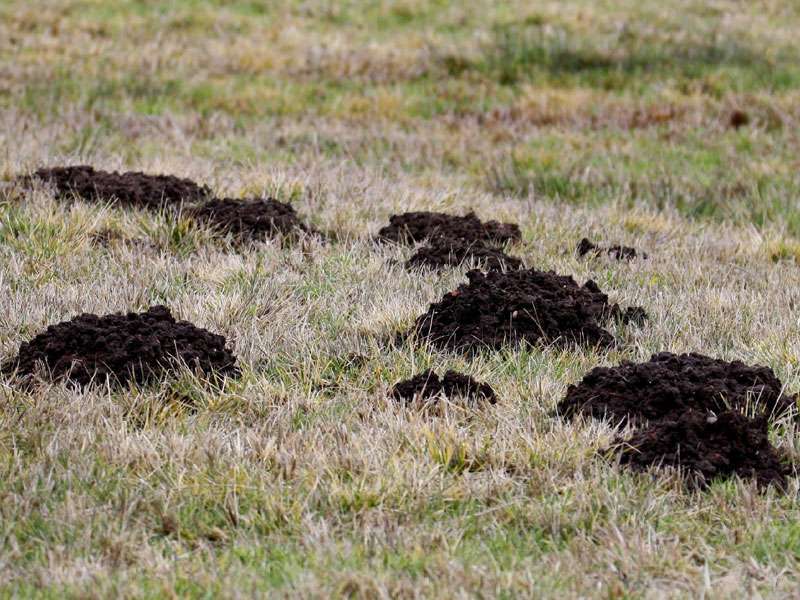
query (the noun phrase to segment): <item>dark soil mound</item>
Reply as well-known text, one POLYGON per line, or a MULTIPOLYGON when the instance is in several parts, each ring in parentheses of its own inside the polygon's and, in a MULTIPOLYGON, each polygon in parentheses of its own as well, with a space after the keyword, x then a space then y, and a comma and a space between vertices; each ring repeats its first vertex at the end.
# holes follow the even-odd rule
POLYGON ((317 233, 312 229, 301 222, 292 206, 274 199, 248 199, 238 200, 227 198, 223 199, 215 199, 189 211, 189 215, 223 233, 232 235, 239 240, 261 240, 282 235, 294 235, 302 233, 317 233))
POLYGON ((504 345, 522 342, 572 342, 604 347, 611 346, 615 341, 612 335, 600 326, 599 322, 614 317, 625 321, 646 316, 641 308, 622 311, 617 304, 609 304, 608 298, 591 279, 581 287, 570 277, 530 269, 505 272, 493 271, 485 274, 476 270, 467 273, 469 283, 445 295, 440 302, 431 304, 428 311, 417 319, 414 329, 415 334, 440 348, 463 351, 479 350, 484 347, 497 349, 504 345))
POLYGON ((491 403, 496 403, 497 399, 493 389, 487 383, 481 383, 466 375, 450 370, 445 373, 444 377, 440 379, 431 369, 413 377, 413 378, 399 382, 390 390, 389 395, 398 400, 412 401, 416 398, 427 399, 443 394, 448 397, 461 397, 486 400, 491 403))
POLYGON ((759 366, 750 366, 738 361, 728 362, 693 353, 678 355, 666 352, 654 355, 645 363, 625 362, 615 368, 598 367, 591 370, 578 385, 569 386, 565 398, 558 404, 558 412, 570 418, 580 413, 600 419, 607 417, 614 421, 635 420, 656 420, 675 417, 690 410, 718 412, 727 408, 743 409, 757 402, 767 415, 779 415, 795 407, 796 396, 781 396, 782 385, 770 368, 759 366))
POLYGON ((438 239, 421 248, 405 263, 407 269, 423 268, 440 269, 458 266, 465 262, 472 261, 485 270, 514 270, 523 268, 523 264, 520 259, 508 255, 499 249, 488 246, 482 242, 467 242, 463 240, 438 239))
POLYGON ((176 321, 165 306, 153 306, 145 313, 113 314, 100 317, 92 314, 83 314, 71 320, 51 326, 28 342, 21 344, 18 355, 4 364, 0 370, 8 376, 16 371, 18 375, 30 377, 35 373, 37 363, 42 363, 54 380, 66 379, 83 387, 94 381, 126 384, 132 381, 143 383, 164 373, 182 363, 207 375, 237 375, 236 359, 226 347, 226 339, 185 321, 176 321))
POLYGON ((424 212, 411 212, 391 216, 389 225, 382 228, 375 239, 403 243, 413 243, 435 238, 447 238, 472 242, 481 241, 500 244, 521 239, 521 233, 518 225, 510 223, 501 223, 493 220, 483 223, 472 211, 464 216, 459 216, 442 213, 422 211, 424 212))
POLYGON ((584 237, 579 243, 577 247, 577 252, 580 258, 590 253, 594 256, 598 256, 604 253, 617 260, 631 260, 639 256, 647 260, 648 256, 646 253, 637 253, 636 249, 627 246, 615 245, 606 248, 594 244, 584 237))
POLYGON ((733 111, 730 115, 729 120, 729 125, 733 128, 738 129, 749 124, 750 122, 750 116, 746 112, 737 109, 733 111))
POLYGON ((791 472, 791 468, 783 462, 780 453, 768 441, 768 423, 766 417, 751 419, 738 412, 726 411, 716 416, 710 413, 691 410, 671 418, 657 422, 637 432, 629 440, 617 439, 620 446, 620 463, 637 470, 644 470, 653 466, 669 466, 680 467, 693 483, 703 488, 714 478, 728 478, 735 475, 744 478, 754 478, 762 485, 775 484, 783 488, 786 484, 786 478, 791 472))
POLYGON ((199 186, 191 180, 165 175, 150 175, 139 172, 127 172, 123 173, 100 171, 90 166, 70 166, 68 167, 42 168, 34 172, 32 178, 38 178, 54 186, 59 197, 70 198, 73 194, 87 201, 104 202, 115 202, 123 205, 152 208, 159 208, 166 205, 184 202, 189 203, 204 200, 212 194, 207 186, 199 186))

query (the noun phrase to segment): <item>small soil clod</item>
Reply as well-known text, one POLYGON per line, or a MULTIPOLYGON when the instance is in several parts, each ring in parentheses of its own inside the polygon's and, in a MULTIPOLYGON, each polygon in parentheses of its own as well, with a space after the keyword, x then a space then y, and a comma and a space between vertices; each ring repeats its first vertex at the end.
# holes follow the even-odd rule
POLYGON ((615 445, 620 457, 620 463, 636 470, 645 470, 654 466, 668 466, 679 467, 688 478, 689 482, 698 487, 705 487, 714 479, 736 476, 755 479, 761 486, 773 484, 781 488, 786 488, 786 479, 791 473, 791 468, 768 440, 768 419, 764 416, 752 419, 736 411, 723 411, 717 415, 703 411, 690 410, 653 423, 638 431, 629 439, 617 438, 615 445))
POLYGON ((624 362, 616 367, 596 367, 589 372, 578 385, 570 385, 565 397, 558 405, 558 413, 570 418, 582 414, 600 419, 609 418, 616 422, 654 420, 673 418, 689 410, 707 412, 731 409, 746 410, 756 404, 768 415, 781 415, 795 408, 796 396, 782 395, 782 384, 769 367, 750 366, 738 361, 728 362, 693 353, 677 355, 666 352, 653 355, 649 362, 641 363, 624 362))
POLYGON ((399 243, 413 243, 436 238, 445 238, 470 242, 484 242, 499 244, 518 240, 522 237, 518 225, 511 223, 503 223, 493 220, 483 223, 472 211, 464 216, 460 216, 434 212, 422 211, 420 212, 408 212, 390 217, 390 224, 384 227, 378 232, 376 239, 380 241, 389 241, 399 243))
POLYGON ((211 190, 205 186, 201 186, 190 180, 168 175, 151 175, 140 172, 109 172, 97 170, 90 166, 76 166, 45 168, 35 171, 27 180, 38 179, 54 186, 58 198, 67 199, 76 196, 86 201, 108 203, 117 203, 121 205, 157 209, 169 205, 202 201, 211 196, 211 190))
POLYGON ((417 398, 424 399, 429 399, 443 394, 448 397, 461 397, 488 401, 493 404, 497 401, 494 390, 487 383, 481 383, 466 375, 452 370, 447 371, 441 380, 431 369, 420 374, 396 384, 389 392, 389 396, 397 400, 412 401, 417 398))
POLYGON ((103 316, 85 314, 49 327, 30 341, 21 344, 17 356, 3 363, 0 370, 4 375, 16 375, 31 380, 40 363, 53 380, 67 380, 82 387, 94 382, 127 384, 134 382, 141 384, 159 377, 183 364, 207 376, 234 376, 238 374, 235 357, 226 347, 226 339, 185 321, 176 321, 165 306, 153 306, 144 313, 114 314, 103 316))
POLYGON ((638 256, 644 259, 648 258, 647 254, 643 252, 639 252, 633 247, 618 245, 613 245, 609 247, 602 247, 594 244, 587 238, 583 238, 579 243, 577 247, 577 252, 578 256, 582 257, 590 253, 593 256, 599 256, 604 253, 617 260, 632 260, 638 256))
POLYGON ((729 118, 729 123, 732 128, 737 129, 746 126, 750 123, 750 117, 748 113, 739 109, 735 109, 737 110, 732 111, 729 118))
POLYGON ((645 318, 646 314, 640 307, 624 311, 616 304, 610 304, 607 297, 591 279, 581 287, 571 277, 529 269, 505 272, 492 271, 485 274, 475 269, 467 273, 468 283, 447 294, 437 303, 431 304, 428 311, 417 319, 413 331, 418 338, 426 340, 438 348, 459 351, 475 351, 485 348, 498 349, 505 345, 526 342, 530 344, 560 342, 577 343, 602 347, 612 346, 616 341, 611 333, 600 326, 600 322, 613 318, 625 321, 645 318))
POLYGON ((455 267, 469 261, 474 263, 483 270, 516 270, 524 267, 522 261, 516 257, 510 256, 501 250, 487 245, 483 242, 468 242, 461 240, 438 239, 417 250, 405 264, 408 270, 419 268, 428 268, 438 270, 450 267, 455 267))
POLYGON ((317 234, 315 230, 302 222, 291 205, 271 198, 263 199, 258 198, 238 200, 227 198, 211 200, 200 206, 189 210, 188 215, 224 234, 229 234, 239 241, 254 240, 263 240, 281 235, 292 236, 304 233, 317 234))

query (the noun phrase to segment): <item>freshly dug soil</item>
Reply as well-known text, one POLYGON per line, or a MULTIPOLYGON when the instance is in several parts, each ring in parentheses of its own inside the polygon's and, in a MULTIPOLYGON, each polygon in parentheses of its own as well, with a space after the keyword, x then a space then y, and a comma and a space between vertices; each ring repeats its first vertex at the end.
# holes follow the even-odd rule
POLYGON ((617 439, 621 464, 637 470, 644 470, 653 466, 669 466, 680 467, 691 483, 703 488, 715 478, 727 478, 737 475, 742 478, 754 478, 762 486, 774 484, 782 488, 786 487, 786 478, 791 474, 791 468, 783 462, 781 454, 768 440, 768 422, 766 417, 751 419, 736 411, 725 411, 717 415, 701 411, 690 410, 653 424, 637 432, 629 440, 617 439))
POLYGON ((489 384, 479 382, 468 376, 452 370, 447 371, 441 380, 431 369, 420 374, 396 384, 389 392, 390 397, 399 400, 412 401, 416 398, 427 399, 443 394, 448 397, 461 397, 484 400, 494 404, 497 400, 495 393, 489 384))
POLYGON ((488 246, 483 242, 467 242, 463 240, 438 239, 421 248, 405 263, 406 269, 428 268, 437 270, 458 266, 465 262, 472 261, 485 270, 514 270, 523 268, 523 264, 520 259, 508 255, 499 249, 488 246))
POLYGON ((382 228, 376 236, 376 240, 403 243, 413 243, 435 238, 446 238, 474 242, 481 241, 500 244, 521 239, 521 233, 518 225, 510 223, 502 223, 494 220, 483 223, 472 211, 464 216, 460 216, 434 212, 423 211, 421 212, 408 212, 390 217, 390 224, 382 228))
POLYGON ((300 220, 292 206, 271 198, 265 199, 256 198, 240 200, 226 198, 212 200, 189 211, 188 215, 210 226, 222 233, 232 235, 239 240, 262 240, 281 235, 289 236, 304 233, 317 233, 314 229, 307 226, 300 220))
POLYGON ((37 178, 54 186, 58 197, 67 199, 75 195, 87 201, 100 202, 114 202, 122 205, 151 208, 159 208, 169 204, 190 203, 204 200, 211 196, 211 190, 205 186, 201 186, 190 180, 167 175, 150 175, 140 172, 130 172, 120 173, 95 170, 92 166, 78 166, 43 168, 35 171, 31 178, 37 178))
POLYGON ((594 244, 587 239, 589 238, 583 238, 579 243, 577 247, 577 252, 580 258, 590 253, 594 256, 599 256, 604 253, 617 260, 631 260, 639 256, 647 260, 648 256, 645 252, 638 253, 636 249, 632 247, 618 245, 614 245, 606 248, 594 244))
POLYGON ((742 410, 757 402, 766 415, 780 415, 795 407, 796 395, 781 395, 782 384, 769 367, 750 366, 738 361, 728 362, 693 353, 680 355, 664 352, 652 356, 649 362, 641 363, 624 362, 616 367, 596 367, 589 372, 578 385, 570 385, 565 397, 558 405, 558 412, 570 418, 578 414, 582 414, 600 419, 609 418, 615 422, 648 420, 673 419, 690 410, 719 412, 728 408, 742 410))
POLYGON ((93 382, 127 384, 133 381, 141 383, 160 376, 181 363, 206 375, 221 376, 238 374, 235 357, 226 347, 226 339, 185 321, 176 321, 165 306, 154 306, 144 313, 112 314, 100 317, 92 314, 83 314, 71 320, 50 326, 31 340, 21 345, 17 356, 3 364, 0 370, 5 375, 17 374, 30 379, 36 371, 37 363, 42 363, 54 380, 66 379, 80 386, 86 386, 93 382))
POLYGON ((460 351, 475 351, 485 347, 497 349, 507 344, 565 342, 607 347, 615 343, 613 336, 598 323, 614 317, 626 321, 647 317, 642 308, 636 307, 623 312, 617 304, 609 304, 608 298, 592 280, 580 287, 571 277, 529 269, 505 272, 492 271, 485 274, 475 269, 467 273, 468 283, 447 294, 437 303, 431 304, 428 311, 417 319, 413 331, 419 338, 428 340, 438 348, 460 351))

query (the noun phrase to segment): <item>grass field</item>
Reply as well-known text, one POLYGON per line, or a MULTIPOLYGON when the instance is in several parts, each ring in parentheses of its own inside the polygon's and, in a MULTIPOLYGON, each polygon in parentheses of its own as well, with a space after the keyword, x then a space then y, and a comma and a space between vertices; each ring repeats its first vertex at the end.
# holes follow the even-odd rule
MULTIPOLYGON (((705 493, 690 492, 674 474, 632 474, 594 455, 615 436, 609 423, 560 421, 549 415, 568 387, 594 366, 648 358, 655 351, 691 351, 770 366, 791 391, 800 389, 800 128, 800 3, 793 0, 569 0, 556 2, 407 0, 174 0, 6 0, 0 4, 0 358, 49 325, 85 312, 139 311, 155 303, 228 338, 245 373, 221 390, 210 390, 189 375, 132 392, 48 385, 24 392, 0 380, 0 595, 28 597, 246 597, 254 595, 317 597, 788 597, 800 586, 800 520, 795 479, 785 495, 740 481, 717 482, 705 493), (623 344, 609 352, 534 347, 466 358, 392 343, 393 335, 464 279, 462 268, 441 275, 408 273, 400 265, 411 250, 369 241, 391 214, 414 209, 443 210, 520 223, 525 241, 513 252, 534 267, 595 281, 617 302, 644 306, 652 317, 646 326, 613 330, 623 344), (47 188, 25 189, 13 180, 39 166, 80 163, 189 177, 227 196, 270 195, 291 203, 314 227, 339 233, 336 243, 261 244, 242 251, 175 216, 55 200, 47 188), (386 398, 388 386, 427 367, 456 368, 493 384, 501 401, 480 411, 449 406, 442 417, 405 410, 386 398), (582 236, 636 246, 651 254, 647 261, 578 260, 572 251, 582 236), (124 237, 104 248, 92 243, 93 234, 109 229, 124 237), (748 125, 731 127, 734 111, 747 113, 748 125)), ((792 453, 800 450, 800 434, 786 422, 772 432, 774 444, 792 453)))

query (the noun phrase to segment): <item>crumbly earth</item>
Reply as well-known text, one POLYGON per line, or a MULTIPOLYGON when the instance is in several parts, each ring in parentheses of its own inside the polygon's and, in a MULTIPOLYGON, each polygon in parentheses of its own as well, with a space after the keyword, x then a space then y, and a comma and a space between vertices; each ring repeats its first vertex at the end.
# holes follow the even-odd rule
POLYGON ((157 209, 167 205, 198 202, 210 197, 211 191, 208 187, 199 185, 191 180, 170 175, 152 175, 140 172, 109 172, 95 169, 86 165, 45 168, 37 169, 31 177, 45 182, 53 186, 58 197, 69 200, 74 196, 90 202, 113 203, 123 205, 157 209))
POLYGON ((765 415, 776 416, 794 409, 797 396, 782 393, 783 384, 769 367, 747 365, 739 361, 729 362, 694 353, 678 355, 664 352, 652 356, 649 361, 642 363, 625 362, 615 367, 597 367, 588 372, 578 385, 570 385, 564 398, 558 405, 557 412, 568 417, 582 414, 600 419, 607 418, 615 422, 631 419, 635 421, 675 418, 689 410, 705 412, 732 408, 743 410, 758 406, 765 415))
POLYGON ((572 277, 530 269, 503 273, 495 271, 484 273, 474 270, 467 273, 468 283, 444 295, 439 302, 431 304, 427 312, 416 320, 414 331, 419 339, 425 339, 438 348, 460 351, 476 351, 483 348, 498 349, 505 345, 526 342, 530 344, 560 342, 578 343, 592 346, 609 347, 615 344, 615 338, 599 324, 612 317, 626 321, 640 319, 646 314, 639 307, 622 311, 618 305, 609 303, 608 298, 591 279, 580 287, 572 277))
POLYGON ((407 269, 426 268, 439 270, 451 267, 456 267, 468 261, 476 263, 482 270, 512 270, 524 268, 522 260, 507 254, 499 248, 492 247, 481 241, 468 242, 461 240, 438 239, 418 249, 405 264, 407 269))
POLYGON ((482 222, 472 211, 463 216, 427 211, 417 211, 390 216, 390 223, 379 231, 375 239, 382 241, 390 241, 398 243, 412 243, 437 238, 445 238, 470 242, 487 242, 498 244, 519 240, 522 236, 519 226, 513 223, 503 223, 493 220, 482 222))
POLYGON ((448 397, 462 397, 496 403, 497 399, 495 392, 489 384, 480 382, 466 375, 449 369, 441 379, 433 370, 427 370, 409 379, 399 382, 389 392, 390 397, 400 400, 411 401, 416 398, 427 399, 443 394, 448 397))
POLYGON ((679 413, 675 413, 636 432, 628 439, 617 438, 615 446, 618 450, 621 464, 636 470, 645 470, 653 467, 668 466, 679 467, 692 483, 704 488, 714 479, 736 476, 755 479, 762 486, 773 484, 783 488, 791 471, 784 458, 768 440, 768 420, 766 416, 750 418, 737 411, 726 411, 716 414, 700 410, 689 410, 679 413))
POLYGON ((315 230, 302 222, 291 205, 271 198, 235 199, 226 198, 211 200, 200 206, 188 211, 189 216, 209 225, 221 233, 231 235, 239 241, 268 239, 279 235, 292 236, 302 233, 315 233, 315 230))
POLYGON ((29 380, 39 371, 39 363, 44 369, 45 375, 55 380, 66 380, 83 387, 94 383, 103 384, 109 381, 114 384, 143 383, 162 376, 182 364, 206 376, 238 375, 235 356, 226 347, 226 339, 185 321, 177 321, 165 306, 153 306, 143 313, 113 314, 102 316, 83 314, 64 322, 51 326, 28 342, 21 344, 17 356, 3 363, 1 370, 4 375, 16 375, 29 380))
POLYGON ((593 243, 587 238, 583 238, 579 243, 577 247, 577 252, 580 258, 590 253, 594 256, 598 256, 604 253, 617 260, 631 260, 639 256, 644 259, 649 258, 647 254, 643 252, 639 253, 635 248, 627 246, 618 245, 614 245, 607 247, 602 247, 593 243))

